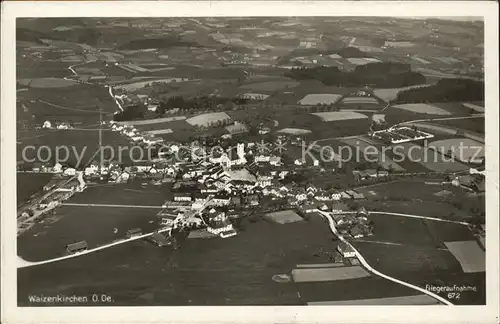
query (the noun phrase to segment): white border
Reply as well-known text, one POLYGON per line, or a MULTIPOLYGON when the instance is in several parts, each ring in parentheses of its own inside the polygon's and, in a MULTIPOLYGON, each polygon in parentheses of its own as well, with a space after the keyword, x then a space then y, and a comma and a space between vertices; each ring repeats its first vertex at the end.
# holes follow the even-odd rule
POLYGON ((358 1, 334 2, 317 1, 298 2, 262 1, 162 2, 150 1, 70 2, 7 2, 2 3, 1 53, 2 57, 1 92, 1 214, 1 251, 2 271, 1 282, 2 322, 98 322, 150 322, 155 321, 168 322, 245 323, 276 322, 299 323, 362 323, 389 322, 400 323, 441 322, 456 323, 461 322, 498 323, 499 301, 498 291, 499 281, 498 249, 499 243, 498 166, 498 122, 499 118, 498 81, 498 3, 491 1, 454 2, 450 1, 422 2, 415 1, 399 2, 363 2, 358 1), (15 17, 63 17, 67 16, 77 17, 95 17, 222 16, 389 16, 395 17, 424 16, 465 16, 484 17, 485 35, 486 124, 487 210, 487 306, 388 306, 350 306, 282 307, 192 307, 187 312, 185 307, 96 307, 91 310, 87 307, 73 308, 17 308, 16 259, 16 236, 15 225, 16 204, 15 191, 16 186, 15 167, 15 76, 15 17))

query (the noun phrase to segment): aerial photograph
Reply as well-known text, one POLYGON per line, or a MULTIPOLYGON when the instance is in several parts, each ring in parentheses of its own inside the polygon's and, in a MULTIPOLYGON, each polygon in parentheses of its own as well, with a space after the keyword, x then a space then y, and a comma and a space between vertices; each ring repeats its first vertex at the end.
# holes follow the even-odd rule
POLYGON ((16 18, 17 297, 18 307, 88 306, 347 305, 486 305, 485 210, 485 130, 484 21, 473 17, 324 17, 278 17, 16 18))

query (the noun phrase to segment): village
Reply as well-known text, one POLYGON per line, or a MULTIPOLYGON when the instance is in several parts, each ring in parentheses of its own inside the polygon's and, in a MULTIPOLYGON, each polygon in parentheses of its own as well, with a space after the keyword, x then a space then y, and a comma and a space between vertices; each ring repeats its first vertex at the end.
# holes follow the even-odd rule
MULTIPOLYGON (((224 149, 220 146, 216 148, 194 144, 172 142, 166 143, 162 139, 137 130, 134 126, 111 122, 107 124, 113 132, 119 132, 133 144, 139 144, 146 148, 156 148, 157 155, 150 160, 136 162, 127 166, 114 161, 102 163, 95 160, 80 170, 57 163, 53 165, 36 163, 29 171, 23 166, 25 172, 53 173, 54 177, 43 189, 43 196, 29 201, 25 208, 19 209, 20 230, 26 230, 33 224, 32 220, 51 212, 62 203, 93 184, 104 184, 125 185, 132 181, 140 181, 142 186, 171 186, 170 193, 157 216, 159 228, 164 230, 147 238, 159 246, 171 245, 171 230, 187 230, 192 235, 227 238, 238 234, 237 229, 233 224, 234 220, 253 212, 264 213, 291 210, 306 218, 308 214, 319 211, 332 213, 339 231, 344 237, 356 239, 373 235, 374 228, 365 207, 357 203, 365 200, 364 194, 352 188, 341 190, 330 186, 326 188, 315 184, 313 180, 304 182, 297 182, 293 180, 306 169, 321 169, 314 162, 307 164, 299 159, 285 163, 281 154, 273 148, 286 141, 297 142, 300 138, 279 137, 279 142, 268 144, 265 151, 260 143, 248 142, 239 142, 224 149)), ((468 174, 443 175, 442 184, 460 187, 472 192, 484 192, 484 172, 471 168, 468 174)), ((380 169, 352 170, 352 175, 359 186, 406 175, 398 172, 380 169)), ((81 251, 86 245, 85 241, 68 245, 68 252, 81 251)), ((128 238, 143 234, 139 227, 126 232, 128 238)))

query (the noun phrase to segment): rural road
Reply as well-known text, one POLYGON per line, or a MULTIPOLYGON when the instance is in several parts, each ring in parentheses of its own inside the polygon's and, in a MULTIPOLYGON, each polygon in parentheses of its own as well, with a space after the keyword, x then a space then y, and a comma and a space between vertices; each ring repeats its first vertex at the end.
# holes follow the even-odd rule
POLYGON ((163 207, 161 206, 157 206, 137 205, 133 205, 103 204, 93 204, 73 203, 62 203, 61 206, 65 206, 84 207, 101 207, 122 208, 133 208, 154 209, 160 209, 163 207))
POLYGON ((377 211, 369 211, 370 214, 383 214, 397 216, 412 218, 423 219, 435 221, 451 223, 460 224, 460 225, 469 226, 469 223, 465 222, 455 221, 438 218, 432 217, 414 215, 410 214, 398 213, 389 212, 377 211))
POLYGON ((335 223, 331 215, 320 210, 315 210, 329 221, 329 226, 333 234, 337 236, 341 241, 351 247, 355 253, 360 262, 367 270, 376 275, 384 278, 391 281, 419 291, 437 300, 446 305, 453 305, 452 303, 436 294, 420 287, 406 282, 392 277, 384 274, 371 267, 365 259, 357 249, 341 235, 338 232, 335 226, 335 223))
MULTIPOLYGON (((129 242, 145 238, 150 236, 154 234, 155 232, 160 233, 170 231, 171 229, 170 227, 166 227, 155 231, 133 237, 114 242, 91 249, 60 257, 46 260, 42 261, 34 262, 27 261, 18 256, 17 264, 17 268, 21 268, 34 266, 51 263, 68 259, 74 258, 79 256, 88 254, 129 242)), ((196 211, 191 214, 185 216, 186 219, 193 217, 197 214, 202 212, 206 208, 209 206, 209 202, 213 199, 213 195, 210 195, 207 200, 200 209, 196 211)), ((162 207, 154 206, 156 208, 160 208, 162 207)), ((122 207, 124 205, 116 205, 122 207)), ((131 207, 137 207, 136 205, 131 207)), ((205 220, 202 218, 203 222, 205 220)))
POLYGON ((34 262, 27 261, 18 256, 18 263, 17 268, 21 268, 34 266, 46 264, 64 260, 88 254, 99 251, 104 249, 122 244, 133 241, 145 238, 152 235, 156 232, 160 233, 165 232, 170 230, 170 228, 165 228, 157 231, 148 233, 111 243, 91 249, 57 258, 42 261, 34 262))

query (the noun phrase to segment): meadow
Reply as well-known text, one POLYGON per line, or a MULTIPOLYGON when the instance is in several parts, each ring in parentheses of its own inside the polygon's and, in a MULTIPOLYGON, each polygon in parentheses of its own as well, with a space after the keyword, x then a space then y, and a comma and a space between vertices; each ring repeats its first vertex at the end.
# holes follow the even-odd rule
POLYGON ((313 115, 319 116, 324 122, 337 121, 349 120, 358 119, 364 119, 369 118, 365 115, 360 113, 349 111, 344 111, 340 112, 327 112, 313 113, 313 115))
POLYGON ((400 104, 398 105, 394 105, 390 107, 392 108, 396 108, 406 110, 413 112, 426 114, 437 115, 451 115, 451 113, 446 110, 443 109, 432 105, 426 104, 400 104))

